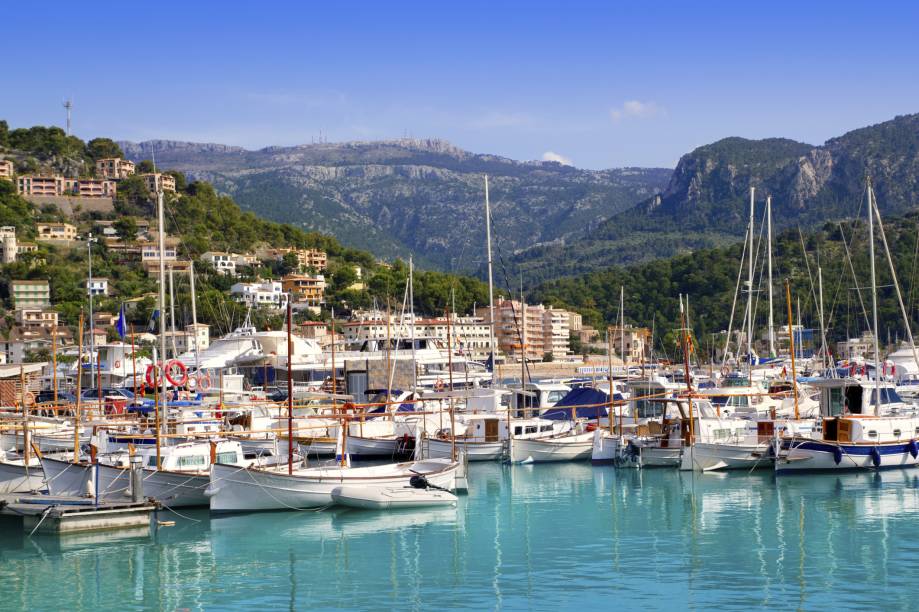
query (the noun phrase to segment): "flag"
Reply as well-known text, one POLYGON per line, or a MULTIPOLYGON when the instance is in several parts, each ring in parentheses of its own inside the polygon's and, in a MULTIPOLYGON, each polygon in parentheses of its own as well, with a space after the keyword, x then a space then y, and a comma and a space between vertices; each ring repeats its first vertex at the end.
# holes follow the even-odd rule
POLYGON ((160 311, 157 309, 155 309, 152 314, 150 320, 148 324, 148 333, 156 333, 156 325, 160 315, 160 311))
POLYGON ((119 315, 116 325, 116 331, 121 339, 122 341, 125 338, 127 331, 124 308, 124 304, 122 303, 120 308, 119 315))

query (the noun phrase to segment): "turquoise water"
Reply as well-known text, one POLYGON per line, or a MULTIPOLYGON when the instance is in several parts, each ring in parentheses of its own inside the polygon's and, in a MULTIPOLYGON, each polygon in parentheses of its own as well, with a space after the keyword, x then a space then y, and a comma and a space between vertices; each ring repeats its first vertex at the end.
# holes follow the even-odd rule
POLYGON ((4 522, 0 538, 0 608, 37 610, 160 609, 499 609, 738 609, 915 608, 919 590, 919 471, 784 477, 777 481, 769 474, 694 475, 671 470, 619 471, 582 464, 519 466, 472 464, 469 493, 457 508, 387 513, 356 511, 286 512, 210 519, 206 511, 183 512, 199 522, 166 514, 177 523, 143 539, 79 536, 64 539, 26 538, 4 522))

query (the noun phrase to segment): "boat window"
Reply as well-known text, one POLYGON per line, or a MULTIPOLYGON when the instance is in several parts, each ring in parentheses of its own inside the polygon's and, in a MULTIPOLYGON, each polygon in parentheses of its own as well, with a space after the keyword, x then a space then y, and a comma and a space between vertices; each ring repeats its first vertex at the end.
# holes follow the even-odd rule
MULTIPOLYGON (((152 467, 155 468, 156 466, 156 457, 157 456, 153 455, 149 457, 148 458, 148 467, 152 467)), ((919 430, 919 428, 916 429, 919 430)))
POLYGON ((529 434, 533 433, 537 433, 538 429, 537 426, 526 426, 525 431, 525 433, 529 434))
POLYGON ((564 391, 549 391, 546 397, 547 404, 554 404, 561 400, 567 393, 564 391))
POLYGON ((843 413, 845 406, 845 398, 842 388, 830 388, 827 395, 828 403, 828 416, 837 416, 843 413))
POLYGON ((514 434, 517 435, 523 434, 522 433, 522 427, 520 426, 515 426, 514 430, 514 434))
POLYGON ((664 405, 659 402, 655 402, 645 399, 638 400, 635 400, 635 409, 637 416, 637 418, 642 419, 658 417, 663 415, 664 405))
POLYGON ((207 458, 202 455, 198 455, 194 456, 178 456, 177 467, 181 468, 186 467, 201 467, 207 465, 207 458))
POLYGON ((234 451, 229 451, 227 452, 221 452, 217 453, 217 462, 223 464, 235 464, 237 461, 237 453, 234 451))
POLYGON ((543 425, 545 426, 541 426, 540 430, 541 432, 545 432, 552 431, 552 429, 553 429, 551 425, 543 425))
MULTIPOLYGON (((881 388, 880 391, 881 404, 899 403, 903 401, 901 397, 897 393, 895 389, 891 388, 881 388)), ((872 390, 871 399, 871 405, 876 405, 877 389, 874 390, 872 390)))
POLYGON ((878 436, 877 431, 873 430, 869 430, 867 436, 873 438, 878 436))
POLYGON ((897 429, 893 430, 893 435, 899 438, 900 437, 902 432, 901 431, 900 429, 897 429))

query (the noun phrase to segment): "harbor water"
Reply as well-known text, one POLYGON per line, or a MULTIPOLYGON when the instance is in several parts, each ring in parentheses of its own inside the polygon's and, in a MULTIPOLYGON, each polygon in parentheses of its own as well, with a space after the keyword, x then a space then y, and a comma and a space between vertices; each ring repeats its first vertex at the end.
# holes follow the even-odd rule
POLYGON ((205 509, 159 516, 177 523, 146 536, 99 534, 60 538, 28 537, 4 522, 0 531, 0 608, 25 610, 236 609, 563 609, 791 609, 914 608, 919 592, 919 470, 774 478, 771 472, 704 475, 665 470, 622 470, 585 464, 523 465, 473 464, 470 470, 470 495, 461 497, 458 508, 389 512, 330 510, 210 517, 205 509))

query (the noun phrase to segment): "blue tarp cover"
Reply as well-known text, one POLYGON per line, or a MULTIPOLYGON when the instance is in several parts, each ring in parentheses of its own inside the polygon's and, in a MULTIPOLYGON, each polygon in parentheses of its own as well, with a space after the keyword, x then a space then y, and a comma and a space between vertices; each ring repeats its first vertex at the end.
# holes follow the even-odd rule
POLYGON ((573 389, 566 395, 553 407, 548 409, 541 417, 556 420, 572 420, 572 406, 577 406, 577 418, 583 418, 594 419, 607 416, 608 412, 608 406, 593 406, 597 404, 604 404, 610 401, 608 394, 600 390, 587 387, 573 389), (580 406, 592 406, 584 408, 580 406))

